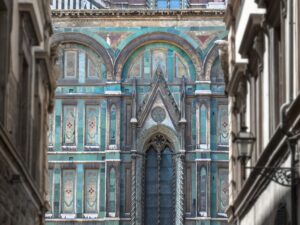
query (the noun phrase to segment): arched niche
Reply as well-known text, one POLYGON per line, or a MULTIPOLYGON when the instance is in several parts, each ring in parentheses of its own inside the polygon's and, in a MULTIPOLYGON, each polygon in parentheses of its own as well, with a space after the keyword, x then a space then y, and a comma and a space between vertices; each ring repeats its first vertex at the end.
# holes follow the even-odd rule
POLYGON ((138 49, 143 46, 153 43, 165 43, 173 45, 185 52, 185 54, 189 56, 195 68, 196 77, 200 76, 200 71, 202 63, 201 62, 200 57, 197 52, 190 43, 186 40, 174 34, 167 33, 161 32, 154 32, 152 33, 148 33, 140 36, 131 41, 126 47, 124 47, 117 57, 114 68, 115 80, 120 81, 122 76, 122 73, 124 69, 124 66, 128 60, 131 55, 138 49))
POLYGON ((51 46, 57 46, 62 44, 73 43, 79 44, 87 47, 91 49, 97 53, 95 54, 97 54, 102 57, 106 68, 107 74, 107 78, 108 80, 112 80, 113 76, 113 64, 111 55, 107 52, 107 51, 101 44, 91 37, 87 35, 81 33, 75 32, 66 32, 62 33, 58 33, 54 34, 51 40, 51 46))
POLYGON ((190 57, 183 50, 172 44, 166 43, 150 43, 150 44, 142 46, 133 52, 126 62, 122 72, 122 81, 133 79, 131 78, 141 79, 146 82, 151 80, 151 79, 155 74, 155 72, 159 66, 166 80, 172 82, 174 81, 181 82, 183 75, 187 80, 194 81, 196 80, 196 69, 190 57))

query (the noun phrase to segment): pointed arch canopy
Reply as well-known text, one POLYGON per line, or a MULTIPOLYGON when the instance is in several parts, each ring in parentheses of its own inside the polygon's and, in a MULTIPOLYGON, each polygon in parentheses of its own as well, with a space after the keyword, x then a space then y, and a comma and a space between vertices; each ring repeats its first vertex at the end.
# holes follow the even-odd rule
POLYGON ((202 68, 201 72, 202 71, 200 78, 200 80, 211 80, 211 74, 214 63, 219 56, 218 47, 215 43, 211 49, 210 49, 203 62, 202 68))
POLYGON ((62 33, 58 33, 54 34, 51 40, 51 46, 57 46, 61 44, 72 43, 80 44, 87 47, 92 49, 93 50, 100 56, 103 58, 105 65, 107 69, 107 78, 108 80, 112 80, 113 76, 113 64, 111 55, 108 52, 100 43, 88 35, 77 32, 64 32, 62 33))
POLYGON ((119 54, 115 62, 114 72, 115 76, 115 80, 120 81, 121 79, 123 69, 126 62, 135 50, 145 45, 152 43, 168 43, 173 45, 179 48, 184 51, 188 55, 189 55, 195 67, 196 71, 196 77, 199 77, 202 63, 198 54, 195 48, 186 40, 174 34, 167 33, 163 32, 154 32, 152 33, 148 33, 140 36, 130 42, 119 54))

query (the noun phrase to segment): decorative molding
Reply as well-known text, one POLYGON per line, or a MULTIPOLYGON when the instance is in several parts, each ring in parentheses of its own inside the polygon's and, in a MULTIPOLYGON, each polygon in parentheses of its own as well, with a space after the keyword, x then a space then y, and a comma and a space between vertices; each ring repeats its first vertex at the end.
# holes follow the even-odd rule
POLYGON ((35 11, 33 3, 27 2, 20 2, 18 5, 19 11, 22 13, 28 13, 30 17, 32 25, 34 29, 34 33, 36 40, 36 41, 35 45, 39 45, 39 43, 43 40, 42 29, 40 26, 41 25, 37 22, 39 21, 35 11))
POLYGON ((222 18, 225 14, 225 10, 217 9, 194 9, 172 10, 164 10, 142 9, 94 9, 90 10, 52 10, 52 18, 61 18, 65 17, 70 18, 90 18, 97 17, 95 18, 117 17, 123 19, 126 17, 143 17, 147 16, 156 17, 162 16, 167 17, 175 17, 177 21, 183 17, 207 17, 222 18))
POLYGON ((248 58, 248 54, 253 45, 253 44, 255 37, 259 32, 262 29, 261 22, 264 18, 264 16, 265 14, 260 13, 262 14, 250 14, 250 16, 244 33, 247 34, 243 36, 243 37, 239 51, 239 52, 243 58, 248 58))

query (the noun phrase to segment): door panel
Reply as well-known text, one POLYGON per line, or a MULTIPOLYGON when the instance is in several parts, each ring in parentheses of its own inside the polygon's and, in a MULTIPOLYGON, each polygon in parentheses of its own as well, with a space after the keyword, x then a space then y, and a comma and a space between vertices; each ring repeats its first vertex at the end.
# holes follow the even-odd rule
POLYGON ((173 192, 174 194, 173 185, 173 165, 172 154, 169 148, 166 148, 162 153, 161 157, 160 168, 160 195, 159 193, 160 201, 160 225, 172 225, 173 223, 173 192))
POLYGON ((157 212, 159 211, 157 209, 158 205, 158 189, 157 185, 158 177, 157 156, 157 152, 153 149, 151 148, 147 153, 146 163, 145 182, 145 225, 153 225, 157 224, 158 218, 157 212))

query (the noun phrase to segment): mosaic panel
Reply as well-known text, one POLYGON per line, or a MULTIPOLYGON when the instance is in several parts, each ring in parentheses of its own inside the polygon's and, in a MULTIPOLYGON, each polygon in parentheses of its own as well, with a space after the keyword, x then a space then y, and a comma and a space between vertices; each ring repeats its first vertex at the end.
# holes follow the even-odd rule
POLYGON ((143 62, 144 58, 143 60, 143 54, 139 54, 139 55, 136 60, 131 66, 129 72, 129 76, 132 77, 140 77, 142 76, 143 62))
POLYGON ((200 108, 200 143, 202 144, 206 144, 207 136, 207 112, 206 108, 204 104, 202 104, 200 108))
POLYGON ((99 145, 99 106, 97 105, 88 105, 86 106, 85 121, 85 132, 86 132, 85 137, 86 141, 85 139, 87 145, 99 145))
POLYGON ((98 188, 98 170, 94 169, 87 169, 85 172, 85 212, 88 213, 96 213, 97 211, 97 206, 98 188))
POLYGON ((211 81, 214 82, 224 82, 224 77, 223 70, 222 70, 219 58, 218 56, 217 58, 213 63, 211 70, 211 81))
POLYGON ((59 58, 58 65, 61 71, 59 72, 64 74, 63 78, 68 79, 78 79, 80 83, 85 83, 86 79, 95 80, 95 79, 99 80, 106 79, 106 68, 103 61, 103 58, 96 53, 91 49, 87 47, 77 44, 66 44, 62 46, 59 52, 59 58))
POLYGON ((228 145, 229 135, 228 117, 228 106, 226 105, 219 105, 218 108, 218 144, 221 145, 228 145))
POLYGON ((226 169, 220 168, 218 172, 218 204, 218 212, 222 212, 221 213, 225 212, 229 202, 229 189, 228 174, 228 170, 226 169))
POLYGON ((187 77, 189 77, 188 65, 184 61, 177 53, 175 56, 176 64, 175 62, 176 68, 176 77, 181 78, 184 76, 187 77))
POLYGON ((109 178, 109 204, 108 211, 111 213, 115 213, 116 211, 116 173, 114 168, 111 168, 109 178))
POLYGON ((165 49, 155 49, 153 50, 152 51, 152 77, 155 73, 159 66, 161 68, 164 75, 168 74, 167 73, 167 54, 165 49))
POLYGON ((125 63, 123 74, 122 72, 123 79, 130 77, 142 77, 146 80, 150 79, 155 73, 158 68, 160 68, 165 77, 169 81, 173 81, 175 77, 180 78, 183 76, 195 78, 195 69, 192 62, 185 52, 176 47, 172 45, 159 43, 151 44, 142 47, 132 54, 126 64, 125 63))
POLYGON ((76 106, 63 106, 63 143, 66 144, 75 144, 76 136, 76 106))
POLYGON ((62 212, 65 213, 74 213, 75 209, 75 185, 76 171, 74 170, 63 170, 63 177, 62 196, 62 212))
POLYGON ((77 64, 77 52, 72 50, 67 50, 69 51, 65 51, 65 69, 64 76, 65 78, 74 79, 76 78, 77 64))

